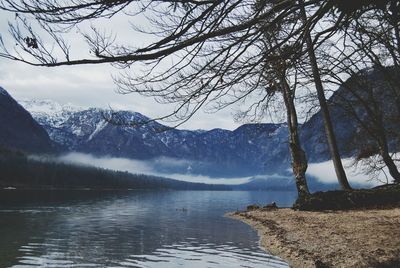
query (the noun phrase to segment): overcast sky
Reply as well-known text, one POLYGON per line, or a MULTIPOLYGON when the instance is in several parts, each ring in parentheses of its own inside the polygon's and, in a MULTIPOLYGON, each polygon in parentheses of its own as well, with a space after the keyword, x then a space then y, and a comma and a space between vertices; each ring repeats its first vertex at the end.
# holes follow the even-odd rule
MULTIPOLYGON (((145 97, 135 94, 121 95, 115 91, 116 87, 111 78, 111 73, 116 71, 111 67, 106 65, 74 66, 60 67, 54 68, 34 67, 27 65, 0 58, 0 86, 5 88, 15 99, 51 99, 63 104, 69 103, 80 106, 87 107, 110 107, 114 109, 120 109, 136 111, 150 117, 155 117, 167 114, 174 107, 171 105, 159 104, 149 97, 145 97)), ((214 114, 208 114, 203 111, 201 111, 189 121, 180 127, 187 129, 208 129, 217 128, 234 129, 241 124, 233 122, 232 109, 226 109, 214 114)))
MULTIPOLYGON (((54 100, 62 104, 70 103, 76 105, 86 107, 110 107, 114 109, 123 109, 136 111, 150 117, 157 117, 165 115, 175 107, 171 105, 159 104, 149 97, 144 97, 137 94, 123 95, 116 93, 116 86, 112 80, 111 74, 117 74, 117 70, 108 65, 97 65, 71 66, 51 68, 34 67, 24 64, 0 58, 0 86, 6 89, 15 99, 47 99, 54 100)), ((180 127, 187 129, 209 129, 216 128, 235 129, 241 124, 234 122, 232 114, 237 107, 233 109, 227 109, 211 115, 202 110, 189 121, 180 127)), ((122 36, 128 36, 136 43, 143 43, 149 40, 142 36, 133 36, 126 17, 121 16, 101 22, 107 29, 118 30, 117 35, 122 36)), ((0 11, 0 32, 5 42, 13 42, 7 35, 7 20, 14 21, 14 14, 10 14, 0 11)), ((73 55, 79 56, 80 51, 87 53, 88 49, 85 43, 76 43, 78 39, 73 37, 70 41, 73 46, 73 55)), ((88 29, 90 25, 85 25, 80 28, 88 29)))

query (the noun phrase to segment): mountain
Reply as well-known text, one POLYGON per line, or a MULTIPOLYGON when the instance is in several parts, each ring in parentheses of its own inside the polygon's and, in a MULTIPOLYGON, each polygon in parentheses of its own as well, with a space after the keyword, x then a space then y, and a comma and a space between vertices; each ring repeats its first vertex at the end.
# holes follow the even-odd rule
MULTIPOLYGON (((108 123, 104 118, 110 116, 111 111, 97 108, 79 108, 69 105, 65 106, 49 101, 23 101, 22 104, 46 130, 52 140, 64 146, 64 150, 68 152, 74 151, 88 153, 98 156, 119 157, 142 160, 152 160, 156 171, 162 173, 184 173, 224 177, 253 176, 259 174, 270 174, 277 173, 281 174, 290 168, 290 157, 287 141, 288 130, 286 124, 245 124, 232 131, 221 129, 191 131, 187 130, 171 129, 163 132, 167 127, 155 122, 139 124, 150 120, 140 113, 129 111, 116 111, 116 117, 123 121, 137 123, 135 127, 108 123)), ((352 98, 349 94, 349 84, 352 89, 355 85, 350 85, 351 78, 332 95, 328 102, 339 148, 342 157, 356 156, 360 140, 367 140, 367 136, 355 121, 343 108, 345 103, 352 98)), ((317 112, 306 122, 300 126, 300 133, 302 144, 306 151, 309 162, 319 162, 329 160, 330 156, 327 145, 321 112, 317 112)), ((395 96, 388 94, 387 86, 383 75, 376 71, 366 71, 367 83, 379 98, 379 102, 386 114, 390 114, 395 96)), ((358 117, 369 120, 365 108, 355 102, 354 107, 358 117)), ((400 124, 385 121, 385 125, 390 127, 397 135, 400 124)), ((364 86, 354 89, 362 94, 367 90, 364 86)), ((389 140, 392 151, 396 150, 393 140, 389 140)))
POLYGON ((210 184, 185 182, 167 178, 140 174, 136 174, 120 171, 116 171, 81 165, 66 164, 58 161, 51 157, 48 158, 27 156, 22 153, 0 148, 0 190, 5 188, 30 189, 94 189, 105 190, 118 189, 123 190, 132 189, 164 189, 187 190, 231 190, 230 186, 210 184))
POLYGON ((53 143, 50 139, 45 129, 34 120, 28 111, 27 111, 10 96, 4 88, 0 87, 0 124, 1 128, 0 135, 0 147, 4 147, 31 152, 50 152, 54 150, 53 143))
MULTIPOLYGON (((68 106, 63 106, 51 101, 21 101, 22 105, 28 109, 36 120, 45 128, 52 140, 64 146, 66 151, 75 151, 93 154, 97 156, 105 156, 120 157, 143 160, 158 159, 157 169, 161 172, 176 173, 189 172, 195 174, 204 174, 216 176, 246 176, 277 170, 288 167, 287 146, 287 127, 283 124, 246 124, 234 130, 213 129, 208 131, 200 130, 193 131, 189 130, 170 129, 166 131, 159 131, 167 128, 156 122, 139 125, 135 127, 111 124, 105 119, 105 115, 110 115, 110 111, 97 108, 84 109, 68 106), (172 166, 171 161, 175 161, 172 166)), ((140 123, 148 121, 147 117, 139 113, 128 111, 117 111, 117 117, 122 120, 140 123)))
MULTIPOLYGON (((399 134, 400 124, 399 116, 400 108, 399 100, 400 93, 399 88, 392 85, 400 83, 400 70, 396 71, 394 67, 389 67, 383 70, 376 69, 366 69, 351 77, 340 86, 328 100, 328 105, 338 144, 339 151, 342 157, 352 157, 357 156, 362 148, 375 143, 366 129, 378 132, 385 129, 390 151, 395 152, 400 151, 400 138, 399 134), (377 115, 382 119, 381 125, 377 124, 377 115)), ((310 162, 319 162, 331 159, 326 140, 324 129, 322 113, 319 111, 303 124, 300 131, 302 143, 306 151, 310 162)))
MULTIPOLYGON (((302 126, 300 129, 300 136, 303 148, 306 152, 309 162, 322 162, 331 159, 330 152, 327 143, 322 113, 319 111, 306 122, 302 126)), ((349 119, 345 112, 337 106, 331 106, 329 108, 339 150, 341 157, 352 157, 352 140, 357 130, 357 126, 353 121, 349 119)), ((329 100, 332 104, 332 99, 329 100)))

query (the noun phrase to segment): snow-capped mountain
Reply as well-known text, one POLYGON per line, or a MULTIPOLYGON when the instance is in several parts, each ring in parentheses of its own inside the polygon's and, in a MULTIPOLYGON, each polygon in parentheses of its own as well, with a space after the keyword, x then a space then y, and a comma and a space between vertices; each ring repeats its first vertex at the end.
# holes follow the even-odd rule
MULTIPOLYGON (((246 124, 232 131, 221 129, 194 131, 174 129, 162 131, 168 128, 156 122, 140 125, 150 119, 139 113, 128 111, 113 111, 120 120, 130 122, 137 126, 118 125, 109 123, 105 118, 110 115, 111 111, 95 108, 80 108, 62 105, 49 101, 23 101, 22 104, 46 130, 52 140, 64 146, 66 151, 75 151, 89 153, 99 156, 123 157, 137 159, 170 159, 166 161, 159 161, 159 171, 173 173, 189 172, 195 174, 199 174, 223 176, 243 176, 277 172, 281 174, 290 168, 290 157, 287 140, 288 133, 286 124, 246 124), (171 159, 176 162, 172 165, 167 164, 171 159)), ((339 148, 342 157, 356 156, 360 141, 364 143, 373 143, 354 118, 343 110, 343 105, 353 97, 345 86, 341 86, 333 95, 328 102, 339 148)), ((396 108, 398 104, 398 96, 386 88, 384 76, 376 71, 370 71, 367 77, 373 87, 375 96, 381 96, 375 99, 384 111, 385 128, 390 135, 388 139, 390 150, 394 152, 400 150, 400 140, 398 134, 400 123, 396 108)), ((330 156, 327 145, 321 112, 318 112, 300 127, 301 141, 310 162, 318 162, 328 160, 330 156)), ((356 103, 352 106, 355 110, 358 118, 362 118, 368 123, 369 118, 365 107, 356 103)), ((365 93, 365 88, 354 89, 361 94, 365 93)))
MULTIPOLYGON (((172 129, 165 131, 166 127, 156 122, 134 126, 116 125, 109 122, 105 119, 112 112, 97 108, 71 108, 49 101, 23 101, 21 103, 47 131, 52 139, 63 146, 69 151, 76 151, 90 153, 100 156, 124 157, 143 160, 163 157, 177 160, 185 160, 185 164, 181 168, 196 174, 231 175, 251 175, 274 170, 284 167, 288 168, 287 145, 287 129, 285 125, 279 124, 252 124, 244 125, 233 131, 220 129, 195 131, 172 129)), ((128 111, 113 111, 119 119, 125 122, 140 123, 146 122, 150 119, 139 113, 128 111)), ((160 163, 160 169, 165 172, 182 172, 182 170, 171 170, 178 165, 164 165, 160 163)))
POLYGON ((54 101, 50 100, 28 100, 26 99, 17 101, 27 110, 32 114, 39 123, 43 125, 43 124, 51 126, 56 128, 61 126, 72 114, 79 111, 84 110, 84 108, 70 104, 62 105, 54 101))

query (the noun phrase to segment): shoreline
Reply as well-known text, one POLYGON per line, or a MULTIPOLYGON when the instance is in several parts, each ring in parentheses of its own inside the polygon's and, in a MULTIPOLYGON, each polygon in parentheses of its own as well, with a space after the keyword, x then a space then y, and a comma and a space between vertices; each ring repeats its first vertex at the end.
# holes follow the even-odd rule
POLYGON ((249 225, 258 232, 261 247, 266 251, 281 258, 294 268, 313 267, 400 267, 400 208, 317 212, 297 211, 287 208, 281 208, 274 210, 264 210, 260 209, 250 211, 229 213, 227 216, 241 221, 249 225))

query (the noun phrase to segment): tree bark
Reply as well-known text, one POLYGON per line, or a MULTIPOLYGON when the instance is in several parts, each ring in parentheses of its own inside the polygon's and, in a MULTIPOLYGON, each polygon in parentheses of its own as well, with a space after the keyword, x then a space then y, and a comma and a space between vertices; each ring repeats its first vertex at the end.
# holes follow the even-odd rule
POLYGON ((295 109, 293 92, 291 91, 289 86, 285 79, 282 79, 282 87, 284 102, 286 107, 287 113, 288 130, 289 134, 289 147, 291 155, 291 159, 292 169, 295 177, 296 185, 298 193, 298 202, 304 201, 306 197, 310 194, 307 182, 305 173, 308 167, 307 160, 304 150, 302 149, 298 133, 298 123, 296 109, 295 109))
POLYGON ((387 146, 380 146, 380 154, 389 171, 389 173, 392 177, 396 183, 400 183, 400 173, 397 167, 392 158, 389 154, 389 150, 388 150, 387 146))
MULTIPOLYGON (((316 88, 319 102, 324 121, 324 125, 328 144, 334 165, 336 175, 340 185, 343 190, 350 190, 352 189, 347 179, 346 174, 343 167, 338 149, 336 139, 333 128, 326 100, 322 83, 320 76, 317 62, 315 54, 312 40, 311 35, 309 31, 305 31, 305 40, 307 47, 307 51, 309 58, 312 70, 314 81, 316 88)), ((301 15, 304 25, 307 20, 307 16, 305 10, 303 0, 298 0, 301 7, 301 15)))
POLYGON ((396 165, 393 160, 388 153, 385 154, 381 153, 382 157, 384 162, 388 168, 390 174, 393 178, 396 183, 400 183, 400 174, 398 170, 396 165))

